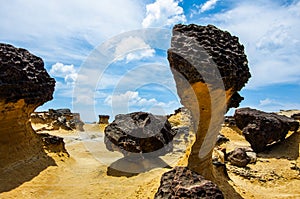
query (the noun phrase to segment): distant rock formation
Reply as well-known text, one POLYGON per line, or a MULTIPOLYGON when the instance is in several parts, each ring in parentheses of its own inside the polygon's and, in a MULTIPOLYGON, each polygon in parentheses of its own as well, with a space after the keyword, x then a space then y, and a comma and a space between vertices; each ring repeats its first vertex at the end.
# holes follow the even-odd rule
POLYGON ((196 140, 193 146, 189 159, 188 167, 192 170, 198 172, 208 179, 213 179, 212 169, 212 153, 216 142, 217 136, 223 122, 225 112, 231 107, 237 107, 243 98, 238 93, 243 87, 250 77, 247 58, 244 52, 244 47, 239 42, 237 37, 231 36, 229 32, 223 31, 212 25, 204 26, 192 25, 180 25, 174 25, 171 47, 168 51, 168 58, 173 75, 176 83, 177 91, 183 105, 191 111, 196 132, 196 140))
POLYGON ((167 198, 172 199, 200 198, 211 199, 223 199, 224 197, 217 185, 212 182, 205 179, 200 175, 196 172, 192 171, 185 167, 177 167, 163 174, 160 185, 156 194, 155 195, 154 199, 163 199, 167 198))
POLYGON ((296 120, 300 120, 300 113, 296 113, 292 115, 291 118, 295 119, 296 120))
POLYGON ((171 142, 174 136, 175 136, 175 132, 171 128, 170 124, 165 116, 156 116, 150 113, 142 112, 133 112, 135 113, 124 114, 120 114, 116 116, 114 121, 108 125, 105 129, 105 139, 104 139, 107 149, 111 151, 120 151, 125 156, 139 156, 148 155, 156 157, 163 155, 171 151, 173 146, 171 142))
POLYGON ((284 140, 289 130, 290 131, 297 131, 299 127, 299 122, 291 118, 273 113, 268 113, 254 109, 248 108, 242 108, 235 111, 234 117, 236 121, 237 127, 241 129, 245 138, 251 145, 251 146, 255 152, 260 152, 265 150, 268 145, 274 142, 279 142, 284 140))
POLYGON ((37 129, 37 131, 47 130, 51 131, 52 130, 59 130, 60 128, 66 130, 75 130, 84 131, 83 127, 84 123, 80 120, 80 114, 78 113, 73 113, 68 109, 56 109, 58 110, 51 109, 47 110, 49 111, 39 112, 35 112, 31 114, 31 122, 37 124, 46 124, 47 126, 40 129, 37 129))
POLYGON ((11 45, 5 44, 0 44, 0 128, 0 168, 10 167, 17 162, 32 158, 43 152, 43 144, 41 136, 34 132, 29 121, 30 115, 37 107, 52 99, 55 84, 55 80, 49 76, 45 69, 42 59, 32 54, 25 49, 17 48, 11 45))
POLYGON ((98 124, 109 124, 109 120, 110 116, 108 115, 99 115, 99 119, 98 124))

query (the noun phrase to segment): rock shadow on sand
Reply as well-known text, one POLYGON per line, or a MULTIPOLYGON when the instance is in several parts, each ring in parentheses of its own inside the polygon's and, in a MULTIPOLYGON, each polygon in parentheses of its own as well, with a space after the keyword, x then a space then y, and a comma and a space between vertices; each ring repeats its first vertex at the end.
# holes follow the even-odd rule
POLYGON ((144 173, 156 168, 172 168, 167 163, 160 158, 158 157, 145 158, 145 157, 134 158, 126 156, 112 163, 107 169, 107 175, 109 176, 120 177, 124 176, 125 177, 132 177, 137 175, 141 173, 144 173))
POLYGON ((258 156, 264 158, 282 158, 290 160, 297 160, 299 156, 299 152, 300 134, 300 130, 296 131, 298 132, 294 132, 285 139, 284 141, 275 143, 271 145, 267 146, 266 150, 262 152, 258 153, 258 156))

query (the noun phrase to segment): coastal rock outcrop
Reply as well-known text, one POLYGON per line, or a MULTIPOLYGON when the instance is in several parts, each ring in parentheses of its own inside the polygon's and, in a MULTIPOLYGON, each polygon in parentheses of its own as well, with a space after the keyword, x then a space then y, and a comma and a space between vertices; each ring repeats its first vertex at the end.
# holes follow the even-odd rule
POLYGON ((37 124, 46 124, 47 126, 40 129, 36 129, 36 131, 49 130, 47 131, 55 130, 59 130, 60 128, 66 130, 75 130, 84 131, 83 125, 84 125, 80 118, 80 114, 78 113, 73 113, 68 109, 58 109, 56 110, 52 109, 47 110, 49 111, 40 112, 36 112, 32 113, 30 118, 32 123, 37 124))
POLYGON ((176 133, 171 129, 171 125, 165 116, 156 116, 150 113, 142 112, 133 112, 135 113, 124 114, 120 114, 116 116, 114 121, 108 125, 105 129, 105 140, 106 148, 111 151, 120 151, 125 156, 139 156, 148 155, 156 157, 160 155, 164 155, 172 150, 173 146, 171 142, 176 133))
POLYGON ((155 195, 155 199, 163 199, 167 198, 172 199, 201 198, 212 199, 220 199, 225 198, 217 185, 212 182, 207 180, 196 172, 192 171, 185 167, 176 167, 168 172, 164 173, 161 179, 161 183, 156 194, 155 195))
POLYGON ((297 131, 299 127, 299 122, 291 118, 273 113, 268 113, 254 109, 248 108, 242 108, 236 110, 234 116, 237 126, 237 127, 241 129, 245 138, 251 145, 251 146, 255 152, 260 152, 265 150, 268 145, 274 142, 279 142, 284 140, 289 130, 290 131, 297 131))
POLYGON ((224 115, 230 107, 237 107, 243 98, 238 94, 250 77, 247 58, 244 52, 244 47, 239 42, 238 38, 225 31, 219 29, 212 25, 204 26, 199 26, 194 24, 188 25, 179 24, 174 26, 172 36, 171 47, 168 51, 168 58, 173 75, 176 83, 177 91, 183 105, 191 111, 196 135, 196 139, 192 147, 188 162, 188 168, 199 173, 208 179, 213 179, 212 154, 216 141, 218 133, 224 120, 224 115))
POLYGON ((44 153, 44 145, 42 137, 34 132, 29 121, 31 113, 39 106, 52 99, 52 95, 54 91, 55 81, 54 79, 50 77, 44 67, 44 64, 42 59, 30 53, 29 51, 6 44, 0 44, 0 129, 0 174, 7 175, 7 172, 1 174, 1 168, 16 168, 16 165, 21 165, 20 162, 29 162, 30 159, 44 153))

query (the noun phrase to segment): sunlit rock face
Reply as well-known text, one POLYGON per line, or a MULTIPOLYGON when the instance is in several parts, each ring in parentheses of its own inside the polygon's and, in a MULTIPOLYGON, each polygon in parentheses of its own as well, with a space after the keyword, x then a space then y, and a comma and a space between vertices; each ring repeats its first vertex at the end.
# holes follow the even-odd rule
POLYGON ((254 109, 248 108, 240 108, 235 111, 234 117, 236 121, 237 127, 241 129, 245 138, 251 145, 251 146, 255 152, 261 152, 267 149, 267 145, 285 140, 286 136, 289 131, 297 131, 299 127, 299 122, 293 119, 283 115, 279 115, 274 113, 268 113, 254 109))
POLYGON ((168 58, 173 75, 176 83, 177 91, 183 105, 189 109, 192 113, 196 136, 189 159, 188 167, 208 178, 213 178, 211 162, 212 151, 215 144, 216 138, 223 122, 224 115, 230 107, 238 107, 240 102, 243 98, 238 93, 244 86, 250 77, 247 58, 244 52, 244 47, 239 42, 238 38, 231 35, 228 31, 223 31, 211 25, 206 26, 190 25, 183 25, 179 24, 174 26, 172 34, 171 46, 168 52, 168 58))
POLYGON ((14 47, 14 46, 6 44, 0 44, 0 128, 0 168, 7 166, 19 160, 28 158, 42 150, 41 138, 34 132, 29 121, 30 115, 37 107, 52 99, 52 95, 54 91, 55 81, 54 79, 50 77, 44 67, 43 60, 24 49, 14 47))

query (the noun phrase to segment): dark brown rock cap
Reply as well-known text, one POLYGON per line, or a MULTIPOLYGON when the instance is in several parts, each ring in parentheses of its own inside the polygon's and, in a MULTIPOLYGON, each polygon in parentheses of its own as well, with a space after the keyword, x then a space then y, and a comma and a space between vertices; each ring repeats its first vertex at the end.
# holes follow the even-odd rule
POLYGON ((232 107, 237 107, 243 98, 236 92, 242 89, 247 82, 251 75, 249 71, 247 58, 244 51, 244 46, 239 43, 238 37, 232 36, 229 32, 221 30, 212 25, 203 26, 192 24, 188 25, 178 24, 173 27, 173 34, 171 43, 171 47, 168 51, 168 58, 171 68, 181 74, 191 85, 197 82, 201 82, 209 84, 213 86, 222 78, 223 83, 225 90, 231 89, 235 93, 232 97, 233 99, 229 106, 232 107))
POLYGON ((289 130, 290 131, 297 131, 299 127, 299 122, 293 119, 286 116, 275 114, 277 113, 269 113, 254 109, 253 109, 246 107, 248 108, 241 108, 236 110, 234 116, 236 123, 237 127, 242 130, 246 140, 251 144, 251 146, 255 152, 260 152, 266 149, 267 145, 271 144, 274 142, 279 142, 284 140, 289 130))
POLYGON ((222 199, 224 198, 223 194, 220 190, 216 184, 211 181, 207 180, 202 176, 186 167, 175 167, 175 168, 163 174, 162 178, 161 176, 160 186, 154 198, 157 199, 166 199, 164 198, 173 199, 199 198, 212 199, 222 199))
POLYGON ((121 152, 125 156, 134 155, 134 154, 154 156, 164 155, 165 154, 172 151, 173 147, 172 141, 174 136, 176 135, 176 132, 171 129, 171 125, 168 120, 166 116, 160 116, 154 115, 150 113, 144 112, 135 112, 127 114, 120 114, 116 116, 114 121, 108 125, 105 129, 105 136, 104 141, 108 150, 113 151, 117 151, 121 152))
POLYGON ((55 80, 49 76, 47 72, 44 67, 44 63, 42 59, 32 54, 28 51, 21 48, 17 48, 13 46, 8 44, 4 44, 0 43, 0 100, 5 100, 5 102, 15 102, 20 99, 24 99, 26 104, 35 104, 38 106, 52 99, 52 95, 54 91, 55 84, 55 80))

